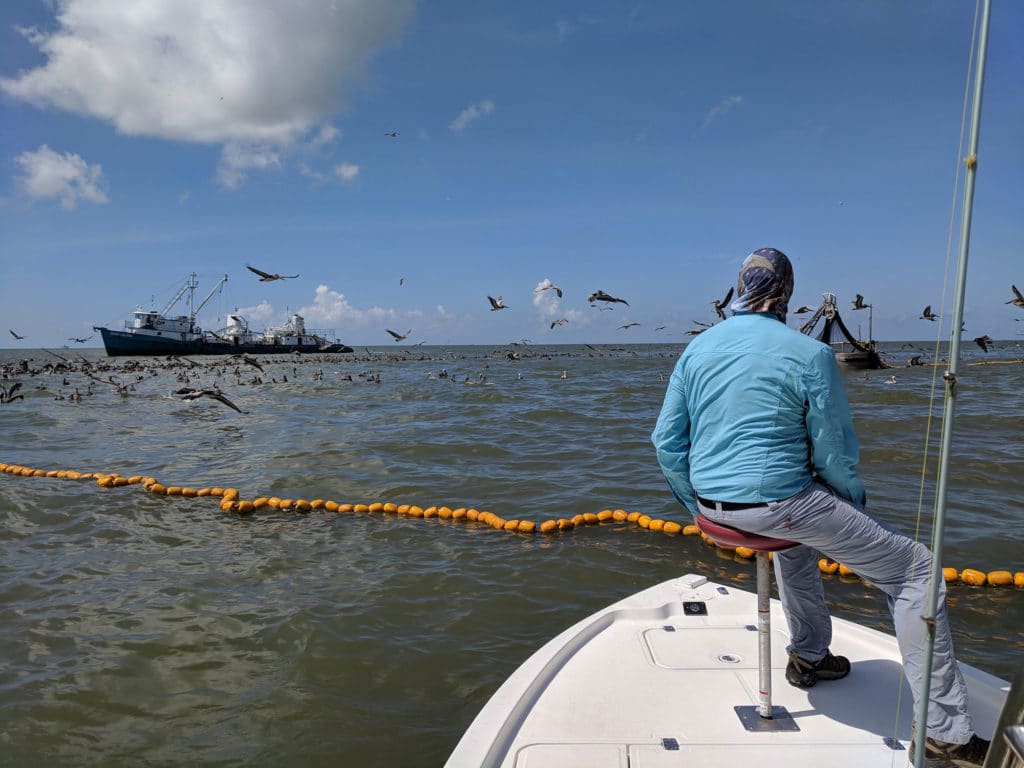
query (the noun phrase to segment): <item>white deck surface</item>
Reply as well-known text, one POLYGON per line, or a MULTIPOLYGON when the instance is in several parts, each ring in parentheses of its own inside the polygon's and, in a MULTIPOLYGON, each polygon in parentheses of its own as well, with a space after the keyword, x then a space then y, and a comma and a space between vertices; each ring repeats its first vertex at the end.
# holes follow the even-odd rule
MULTIPOLYGON (((703 581, 703 577, 690 575, 654 586, 605 609, 566 630, 531 657, 504 683, 476 718, 448 760, 449 768, 488 766, 508 768, 670 768, 708 766, 727 768, 818 766, 860 768, 907 766, 913 703, 894 637, 834 618, 832 651, 849 658, 853 668, 846 680, 822 682, 808 690, 792 687, 785 680, 787 632, 780 604, 772 602, 773 705, 784 707, 800 729, 794 732, 751 732, 745 729, 733 707, 757 704, 756 595, 703 581), (708 615, 687 615, 683 602, 704 602, 708 615), (665 748, 664 739, 675 739, 678 749, 665 748), (902 748, 892 749, 885 741, 894 737, 902 748)), ((979 735, 990 736, 1010 684, 961 664, 971 692, 971 708, 979 735)))

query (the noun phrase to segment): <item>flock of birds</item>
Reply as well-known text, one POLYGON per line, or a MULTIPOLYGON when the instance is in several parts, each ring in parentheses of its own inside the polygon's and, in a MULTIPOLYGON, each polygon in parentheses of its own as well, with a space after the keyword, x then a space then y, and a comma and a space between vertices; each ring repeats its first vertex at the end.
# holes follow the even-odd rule
MULTIPOLYGON (((630 306, 627 300, 598 289, 586 297, 589 305, 603 311, 612 309, 611 304, 619 303, 630 306)), ((259 277, 261 283, 299 278, 299 274, 289 275, 267 272, 246 263, 246 268, 259 277)), ((734 288, 730 287, 723 297, 709 302, 720 321, 727 318, 726 312, 734 293, 734 288)), ((1012 297, 1004 303, 1024 309, 1024 296, 1015 285, 1011 285, 1012 297)), ((486 295, 492 312, 510 308, 501 295, 496 296, 486 295)), ((562 288, 546 280, 545 284, 535 289, 535 294, 553 290, 560 300, 564 295, 562 288)), ((697 336, 715 324, 699 321, 693 321, 696 327, 685 332, 685 336, 697 336)), ((402 333, 385 327, 386 332, 398 343, 406 340, 413 333, 411 328, 402 333)), ((863 294, 856 294, 852 304, 852 310, 869 309, 872 305, 865 302, 863 294)), ((942 316, 933 313, 930 305, 926 305, 919 318, 933 322, 942 316)), ((991 348, 991 338, 985 335, 974 338, 975 342, 986 352, 991 348)), ((550 330, 569 324, 569 318, 563 317, 550 322, 550 330)), ((813 307, 802 305, 793 313, 799 315, 815 311, 813 307)), ((69 337, 68 341, 83 344, 92 339, 91 335, 87 337, 69 337)), ((623 330, 641 326, 640 322, 627 322, 618 327, 623 330)), ((9 328, 10 335, 17 340, 25 340, 25 336, 9 328)), ((399 134, 390 130, 384 134, 394 138, 399 134)), ((399 285, 403 285, 407 279, 403 275, 399 280, 399 285)), ((653 330, 664 330, 667 326, 662 325, 653 330)))
MULTIPOLYGON (((1024 309, 1024 297, 1015 285, 1010 285, 1013 297, 1003 303, 1024 309)), ((993 341, 989 335, 985 334, 972 339, 986 353, 994 347, 993 341)), ((931 305, 926 305, 919 318, 933 322, 942 317, 932 311, 931 305)), ((864 298, 861 294, 856 294, 853 304, 853 310, 869 309, 873 305, 865 303, 864 298)), ((919 355, 910 359, 909 365, 923 365, 919 355)), ((814 310, 810 307, 803 306, 796 310, 796 315, 814 310)), ((1018 322, 1021 318, 1015 318, 1018 322)))

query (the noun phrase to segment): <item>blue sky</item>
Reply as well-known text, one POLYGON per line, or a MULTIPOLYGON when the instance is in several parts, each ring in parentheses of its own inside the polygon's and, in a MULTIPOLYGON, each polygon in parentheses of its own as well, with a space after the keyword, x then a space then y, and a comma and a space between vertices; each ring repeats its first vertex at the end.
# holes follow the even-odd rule
MULTIPOLYGON (((73 0, 14 0, 0 6, 0 320, 6 347, 60 346, 100 325, 119 327, 136 306, 162 307, 191 271, 199 273, 200 294, 224 273, 230 280, 199 316, 204 328, 218 329, 236 308, 259 330, 299 311, 309 328, 332 328, 350 345, 394 345, 384 329, 413 332, 403 344, 672 342, 714 315, 709 302, 724 295, 746 253, 770 245, 789 253, 797 270, 793 308, 835 290, 844 309, 859 292, 874 306, 874 335, 880 339, 935 339, 937 325, 918 319, 924 306, 951 316, 952 279, 946 269, 974 4, 969 2, 612 2, 414 2, 410 0, 256 3, 241 0, 136 0, 129 4, 73 0), (585 299, 598 288, 630 302, 601 312, 585 299), (263 284, 244 268, 246 263, 300 278, 263 284), (492 313, 486 296, 502 296, 509 309, 492 313)), ((1024 311, 1008 304, 1011 283, 1024 290, 1024 45, 1024 3, 996 0, 990 40, 965 318, 968 337, 1016 338, 1024 329, 1024 311)), ((848 324, 866 326, 866 316, 844 312, 848 324)))

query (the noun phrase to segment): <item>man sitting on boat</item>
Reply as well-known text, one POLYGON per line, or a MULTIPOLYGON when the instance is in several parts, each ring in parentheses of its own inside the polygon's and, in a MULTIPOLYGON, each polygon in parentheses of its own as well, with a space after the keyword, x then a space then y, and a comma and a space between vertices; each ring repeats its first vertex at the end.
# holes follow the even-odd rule
MULTIPOLYGON (((845 677, 851 669, 848 659, 830 653, 832 627, 817 561, 817 551, 847 566, 885 592, 903 657, 904 671, 916 696, 926 643, 924 616, 928 591, 930 559, 928 548, 865 513, 866 492, 856 470, 858 446, 838 365, 830 347, 785 326, 794 282, 789 258, 775 248, 761 248, 747 257, 740 270, 732 317, 707 330, 688 345, 674 368, 653 437, 659 461, 673 494, 690 513, 749 532, 804 544, 774 554, 775 572, 791 638, 786 679, 798 688, 845 677)), ((976 736, 967 706, 965 684, 954 659, 943 584, 935 624, 934 654, 928 713, 927 766, 981 766, 989 743, 976 736)))

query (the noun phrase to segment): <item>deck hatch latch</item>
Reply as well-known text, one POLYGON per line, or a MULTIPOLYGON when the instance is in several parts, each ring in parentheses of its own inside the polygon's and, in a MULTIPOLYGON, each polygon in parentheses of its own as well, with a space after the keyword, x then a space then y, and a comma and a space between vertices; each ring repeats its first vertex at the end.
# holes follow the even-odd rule
POLYGON ((683 608, 684 614, 691 616, 704 615, 708 615, 707 606, 705 602, 701 601, 683 601, 683 608))
POLYGON ((680 748, 677 739, 668 737, 662 739, 662 745, 665 750, 670 751, 678 751, 680 748))

